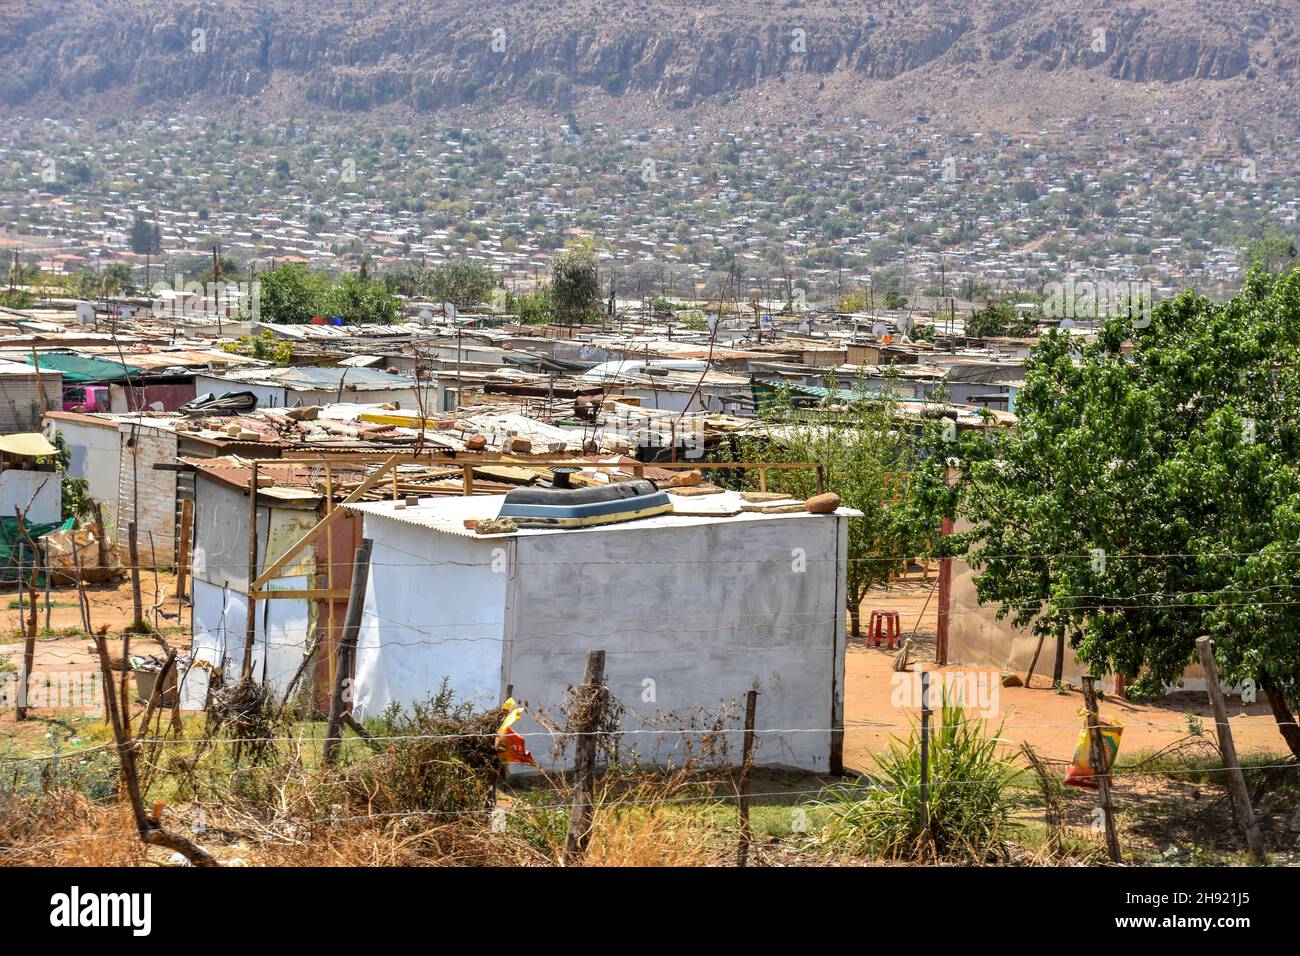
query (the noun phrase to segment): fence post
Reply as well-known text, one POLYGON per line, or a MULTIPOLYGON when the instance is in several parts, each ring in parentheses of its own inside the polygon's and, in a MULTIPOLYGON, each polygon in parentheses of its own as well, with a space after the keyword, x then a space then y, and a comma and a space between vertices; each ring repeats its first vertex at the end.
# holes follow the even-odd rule
POLYGON ((338 647, 334 683, 331 698, 323 758, 326 765, 332 765, 336 758, 341 736, 345 704, 345 684, 351 679, 352 663, 358 638, 368 579, 373 540, 365 537, 355 553, 353 572, 343 632, 338 647))
POLYGON ((177 565, 177 598, 179 615, 185 602, 185 596, 191 560, 191 550, 194 500, 186 498, 181 501, 181 518, 179 535, 177 565))
POLYGON ((747 695, 743 742, 742 768, 739 789, 740 840, 738 848, 737 864, 740 868, 746 866, 753 837, 749 814, 750 806, 749 790, 752 765, 756 712, 757 690, 750 690, 747 695))
POLYGON ((19 574, 17 584, 19 599, 19 620, 24 639, 22 670, 15 714, 16 721, 26 720, 29 707, 28 695, 33 672, 37 625, 37 596, 36 585, 40 555, 40 548, 27 532, 25 518, 26 512, 15 507, 18 534, 28 543, 32 551, 31 574, 28 578, 22 547, 22 541, 14 541, 19 553, 19 574), (24 589, 28 599, 24 605, 24 589))
POLYGON ((1267 860, 1258 821, 1255 816, 1237 754, 1228 719, 1211 638, 1203 635, 1195 641, 1205 675, 1207 693, 1214 713, 1220 752, 1228 775, 1228 787, 1238 823, 1242 828, 1249 851, 1256 862, 1263 863, 1267 860))
POLYGON ((138 546, 137 527, 135 521, 130 521, 128 525, 128 550, 131 574, 133 618, 132 628, 138 631, 143 629, 144 624, 141 588, 140 566, 138 546))
POLYGON ((594 650, 587 653, 584 677, 576 699, 578 710, 576 732, 574 775, 575 784, 570 823, 565 845, 564 862, 568 865, 580 860, 588 845, 590 837, 594 783, 596 743, 595 734, 603 718, 605 702, 601 689, 604 680, 605 650, 594 650))
POLYGON ((930 707, 930 673, 922 669, 919 674, 921 689, 920 752, 920 806, 921 844, 923 849, 930 844, 930 827, 928 811, 929 785, 929 749, 931 712, 930 707))
POLYGON ((1094 677, 1086 676, 1082 680, 1088 719, 1090 746, 1090 763, 1098 783, 1109 858, 1115 864, 1122 862, 1120 846, 1114 820, 1113 806, 1111 797, 1109 768, 1102 770, 1105 763, 1105 747, 1099 717, 1094 677))
MULTIPOLYGON (((131 738, 131 723, 129 714, 119 712, 111 690, 105 697, 113 729, 120 775, 130 803, 140 839, 147 845, 157 846, 180 853, 189 859, 192 865, 202 867, 215 867, 221 864, 208 852, 183 836, 164 829, 161 825, 159 805, 152 816, 144 810, 143 795, 135 762, 135 750, 141 741, 131 738)), ((107 688, 112 686, 111 667, 105 638, 101 635, 93 635, 100 666, 100 672, 107 688)), ((159 674, 159 682, 166 674, 159 674)))

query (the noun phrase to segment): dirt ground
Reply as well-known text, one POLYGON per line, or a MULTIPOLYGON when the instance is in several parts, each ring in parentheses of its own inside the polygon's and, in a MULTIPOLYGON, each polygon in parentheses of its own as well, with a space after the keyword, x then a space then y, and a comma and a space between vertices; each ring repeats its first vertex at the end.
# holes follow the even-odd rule
MULTIPOLYGON (((1000 738, 1013 748, 1027 741, 1044 757, 1068 760, 1073 754, 1083 696, 1076 690, 1063 694, 1049 688, 1047 678, 1036 677, 1033 688, 1002 687, 998 670, 951 665, 937 670, 946 681, 956 678, 983 691, 990 732, 1002 727, 1000 738)), ((847 652, 845 766, 867 769, 892 737, 905 736, 918 711, 915 694, 907 695, 909 677, 892 672, 892 651, 868 647, 865 640, 851 640, 847 652)), ((1211 733, 1214 719, 1202 693, 1177 693, 1159 702, 1139 704, 1112 698, 1103 703, 1103 712, 1124 725, 1121 753, 1153 752, 1187 736, 1191 714, 1211 733)), ((38 607, 38 626, 44 630, 36 646, 35 672, 38 676, 61 672, 99 672, 91 643, 82 633, 75 589, 54 589, 47 631, 43 594, 38 607)), ((925 601, 932 585, 917 578, 872 592, 864 603, 864 628, 872 608, 898 610, 903 637, 916 633, 916 645, 923 663, 933 659, 937 618, 936 600, 925 601)), ((1234 737, 1241 753, 1288 752, 1265 702, 1245 706, 1230 702, 1234 737)), ((120 648, 120 632, 133 619, 130 582, 89 588, 92 626, 108 625, 115 651, 120 648)), ((143 583, 145 612, 162 597, 165 604, 156 622, 170 645, 187 647, 188 610, 178 619, 173 576, 160 574, 156 589, 153 576, 147 574, 143 583)), ((12 590, 5 595, 0 624, 0 654, 16 666, 21 654, 20 611, 12 605, 18 596, 12 590)), ((147 638, 133 638, 132 654, 161 654, 161 647, 147 638)), ((14 732, 12 708, 0 714, 0 737, 14 732)))
MULTIPOLYGON (((1078 689, 1062 695, 1050 687, 1050 677, 1036 676, 1032 687, 1001 687, 999 670, 954 664, 941 668, 933 668, 937 623, 937 598, 925 603, 934 580, 906 579, 887 589, 875 589, 862 604, 864 630, 872 609, 898 610, 902 637, 910 637, 916 631, 915 643, 925 669, 943 674, 945 683, 956 678, 963 686, 984 689, 990 733, 1002 726, 1000 738, 1015 748, 1027 741, 1044 757, 1065 760, 1072 758, 1084 699, 1078 689)), ((892 736, 907 736, 907 726, 919 713, 915 695, 903 696, 899 689, 899 676, 892 671, 893 651, 869 646, 866 640, 850 640, 846 658, 845 741, 845 766, 867 769, 892 736)), ((1100 711, 1124 726, 1120 755, 1156 751, 1188 735, 1191 714, 1209 734, 1214 730, 1213 716, 1204 692, 1178 692, 1154 703, 1135 703, 1115 698, 1104 700, 1100 711)), ((1266 701, 1245 705, 1229 699, 1229 716, 1238 752, 1289 754, 1266 701)))
MULTIPOLYGON (((37 637, 33 673, 38 682, 57 674, 99 674, 100 667, 92 642, 84 632, 76 588, 51 588, 48 618, 44 591, 37 594, 37 637)), ((159 573, 157 580, 148 572, 142 582, 142 602, 146 618, 156 626, 168 643, 182 653, 188 646, 188 609, 180 616, 175 602, 175 575, 159 573), (155 616, 153 605, 164 602, 155 616)), ((129 579, 113 584, 87 586, 91 625, 95 630, 107 625, 112 654, 120 656, 122 631, 133 621, 133 595, 129 579)), ((9 667, 20 667, 23 645, 23 623, 27 617, 26 594, 20 611, 17 591, 0 591, 0 666, 6 657, 9 667)), ((153 638, 132 634, 129 653, 138 656, 163 656, 163 647, 153 638)), ((12 706, 0 711, 0 740, 31 736, 17 733, 12 706)), ((35 718, 46 716, 49 708, 35 707, 31 712, 35 718)))

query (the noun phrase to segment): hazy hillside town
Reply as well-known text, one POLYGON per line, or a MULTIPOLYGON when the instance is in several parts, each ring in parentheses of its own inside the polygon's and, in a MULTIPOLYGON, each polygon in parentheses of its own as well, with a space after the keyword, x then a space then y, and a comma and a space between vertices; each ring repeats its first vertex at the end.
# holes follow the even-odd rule
POLYGON ((583 236, 597 243, 606 282, 626 297, 716 295, 720 277, 731 267, 766 297, 780 298, 787 283, 809 304, 827 306, 850 294, 1033 298, 1046 280, 1073 274, 1114 281, 1140 276, 1165 297, 1190 286, 1222 298, 1241 284, 1241 244, 1281 235, 1300 209, 1300 151, 1293 139, 1224 130, 1209 117, 1173 117, 1168 109, 1147 117, 1062 117, 1033 132, 970 131, 948 113, 916 117, 899 128, 849 116, 837 122, 723 129, 664 127, 632 132, 569 120, 520 130, 398 126, 360 138, 338 126, 227 124, 188 114, 161 120, 72 121, 18 116, 0 143, 0 237, 12 263, 92 285, 107 270, 142 286, 199 273, 215 245, 245 273, 292 262, 333 271, 405 269, 463 260, 491 268, 503 289, 530 292, 546 274, 550 253, 583 236))
MULTIPOLYGON (((54 928, 111 925, 180 938, 187 868, 473 867, 891 867, 890 872, 1105 874, 1084 927, 1251 928, 1274 914, 1247 890, 1300 863, 1300 430, 1300 137, 1290 114, 1296 66, 1287 15, 1270 4, 1222 57, 1197 33, 1204 68, 1161 80, 1124 45, 1113 106, 1073 71, 1106 71, 1106 58, 1038 62, 1059 39, 1006 33, 983 3, 930 58, 933 108, 913 107, 926 67, 839 52, 802 78, 809 112, 773 108, 785 78, 691 80, 688 106, 650 92, 644 69, 575 78, 558 93, 545 68, 418 104, 398 115, 375 101, 416 53, 379 29, 400 30, 399 4, 361 3, 351 98, 326 108, 317 75, 335 53, 315 51, 281 66, 291 1, 234 4, 268 32, 243 87, 189 76, 170 97, 142 77, 31 66, 58 25, 79 43, 67 4, 4 15, 2 63, 0 153, 0 581, 9 595, 0 634, 0 867, 138 868, 159 907, 122 911, 60 876, 36 907, 54 928), (1044 103, 1003 123, 945 106, 945 82, 972 66, 993 89, 1018 90, 1026 70, 1042 72, 1044 103), (1197 902, 1150 890, 1196 867, 1215 877, 1197 902), (1263 76, 1278 85, 1229 119, 1217 95, 1263 76), (910 106, 888 112, 820 95, 856 84, 910 106)), ((122 26, 120 40, 169 56, 202 38, 154 42, 122 26)), ((147 17, 139 0, 111 0, 93 16, 147 17)), ((921 4, 887 4, 909 38, 921 4)))

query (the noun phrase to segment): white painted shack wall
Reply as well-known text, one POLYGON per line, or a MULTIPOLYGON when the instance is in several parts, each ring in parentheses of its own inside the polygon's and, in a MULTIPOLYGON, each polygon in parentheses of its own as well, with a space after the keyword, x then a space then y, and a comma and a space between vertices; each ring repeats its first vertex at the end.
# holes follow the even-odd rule
POLYGON ((471 700, 484 707, 500 703, 503 634, 509 540, 464 538, 438 532, 367 513, 364 532, 374 543, 355 668, 354 712, 361 718, 380 714, 391 702, 406 706, 434 696, 445 676, 459 700, 471 700), (493 571, 494 549, 500 549, 498 565, 502 571, 493 571))
MULTIPOLYGON (((196 396, 211 393, 218 397, 234 392, 250 391, 258 397, 258 408, 290 407, 297 404, 308 405, 332 404, 340 398, 337 388, 312 389, 295 389, 280 385, 265 385, 229 380, 217 376, 197 375, 195 379, 196 396)), ((417 407, 414 390, 410 388, 348 390, 345 386, 342 392, 342 401, 371 404, 394 403, 405 409, 413 409, 417 407)))
POLYGON ((319 389, 287 390, 285 404, 292 406, 299 403, 306 405, 329 405, 341 400, 346 403, 375 404, 391 403, 402 409, 418 409, 414 388, 406 388, 349 390, 345 387, 340 395, 338 389, 319 389))
MULTIPOLYGON (((759 728, 782 728, 756 735, 755 762, 822 772, 829 770, 833 727, 842 720, 844 667, 844 590, 847 517, 803 517, 638 530, 629 526, 576 533, 519 537, 508 614, 505 679, 529 704, 550 710, 563 700, 565 689, 581 680, 587 649, 606 649, 606 684, 629 711, 623 726, 672 730, 707 725, 712 716, 729 709, 728 727, 742 727, 745 692, 759 689, 759 728), (796 549, 802 549, 805 570, 795 571, 796 549)), ((635 734, 624 739, 646 763, 680 762, 686 750, 680 734, 635 734)), ((530 749, 543 765, 553 763, 549 745, 530 749)), ((738 759, 741 735, 729 734, 729 757, 738 759)), ((527 716, 517 726, 522 733, 544 729, 527 716)))
POLYGON ((70 476, 86 480, 90 496, 101 504, 107 533, 111 536, 116 525, 118 499, 120 451, 120 437, 116 426, 106 427, 73 421, 48 419, 63 436, 70 455, 68 472, 70 476))
POLYGON ((20 510, 26 509, 26 519, 33 523, 51 523, 61 521, 61 477, 54 471, 31 471, 19 469, 7 469, 0 472, 0 513, 13 518, 16 508, 20 510))
MULTIPOLYGON (((242 667, 247 612, 248 500, 244 490, 198 473, 195 486, 192 622, 195 659, 225 667, 227 677, 237 677, 242 667)), ((300 665, 314 631, 313 605, 305 600, 272 599, 258 602, 252 672, 260 679, 264 674, 280 694, 300 665)), ((274 561, 317 520, 314 508, 271 507, 265 495, 260 496, 257 516, 260 568, 274 561)), ((314 545, 308 545, 286 570, 292 573, 270 580, 267 589, 304 589, 312 586, 310 574, 315 562, 314 545)), ((207 671, 194 667, 183 692, 187 706, 202 707, 208 687, 207 671)))
POLYGON ((647 409, 674 412, 683 412, 690 401, 692 409, 698 409, 698 402, 692 402, 692 396, 689 391, 681 390, 657 389, 629 384, 621 384, 616 381, 615 386, 621 394, 640 399, 641 407, 647 409))
MULTIPOLYGON (((243 592, 217 586, 196 578, 193 582, 193 659, 222 668, 227 682, 236 680, 241 672, 244 653, 247 599, 243 592)), ((268 600, 258 602, 252 672, 255 678, 266 681, 281 695, 303 660, 306 640, 310 627, 307 602, 295 600, 268 600)), ((187 673, 182 687, 182 707, 198 709, 204 707, 211 670, 192 664, 187 673)), ((310 587, 308 576, 277 579, 277 586, 289 588, 310 587)))

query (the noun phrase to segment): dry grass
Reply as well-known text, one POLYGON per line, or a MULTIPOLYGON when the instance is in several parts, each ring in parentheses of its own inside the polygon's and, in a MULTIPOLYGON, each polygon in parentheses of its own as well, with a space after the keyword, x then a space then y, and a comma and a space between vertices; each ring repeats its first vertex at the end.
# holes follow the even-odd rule
POLYGON ((0 866, 80 866, 99 867, 142 866, 148 863, 147 849, 137 834, 129 806, 123 803, 97 804, 78 791, 64 790, 36 797, 10 798, 0 803, 0 866))
POLYGON ((584 866, 611 867, 694 867, 720 865, 724 859, 719 846, 716 822, 709 819, 707 813, 697 808, 685 811, 671 809, 636 807, 624 811, 610 807, 597 812, 591 842, 583 861, 584 866))
POLYGON ((376 824, 360 823, 319 827, 300 840, 258 850, 250 856, 249 863, 270 866, 316 867, 327 866, 512 866, 526 862, 519 846, 512 841, 500 839, 484 828, 457 823, 433 824, 396 820, 376 824))

